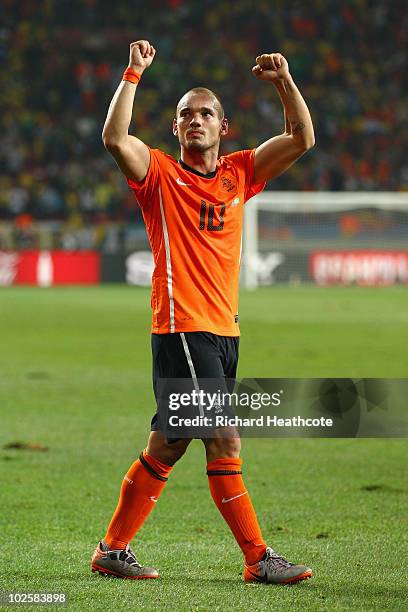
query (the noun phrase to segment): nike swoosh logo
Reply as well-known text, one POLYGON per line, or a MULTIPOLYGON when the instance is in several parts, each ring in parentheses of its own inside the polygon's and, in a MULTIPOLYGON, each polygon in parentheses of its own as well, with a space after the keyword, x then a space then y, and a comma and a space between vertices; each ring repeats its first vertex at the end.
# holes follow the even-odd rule
POLYGON ((148 498, 155 503, 157 503, 158 499, 156 497, 152 496, 148 498))
POLYGON ((266 573, 264 570, 262 573, 258 574, 255 573, 248 568, 248 566, 246 566, 246 569, 257 582, 266 582, 266 573))
POLYGON ((176 180, 177 184, 178 184, 182 186, 191 186, 191 184, 184 183, 178 176, 176 180))
POLYGON ((227 499, 223 498, 222 499, 222 503, 227 503, 235 499, 247 494, 248 492, 246 491, 242 493, 233 497, 227 499))

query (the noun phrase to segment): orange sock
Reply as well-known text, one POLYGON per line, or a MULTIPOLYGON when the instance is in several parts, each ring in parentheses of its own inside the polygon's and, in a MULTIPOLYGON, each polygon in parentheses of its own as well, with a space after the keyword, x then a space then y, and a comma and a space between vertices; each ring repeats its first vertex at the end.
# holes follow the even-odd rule
POLYGON ((249 494, 244 485, 241 469, 242 462, 241 458, 219 458, 207 464, 207 472, 210 490, 212 496, 223 517, 229 526, 237 542, 244 554, 246 562, 251 565, 260 560, 264 555, 266 548, 249 494))
POLYGON ((120 493, 120 498, 104 539, 111 549, 124 549, 133 538, 143 524, 155 505, 166 483, 172 467, 161 462, 150 455, 144 450, 137 461, 133 463, 124 478, 120 493))

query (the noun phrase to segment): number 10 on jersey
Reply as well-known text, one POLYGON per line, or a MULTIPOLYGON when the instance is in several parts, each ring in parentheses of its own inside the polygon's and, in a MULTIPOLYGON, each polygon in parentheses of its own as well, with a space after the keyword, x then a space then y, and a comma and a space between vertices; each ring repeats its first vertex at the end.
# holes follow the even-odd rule
POLYGON ((209 205, 202 199, 200 210, 200 221, 199 228, 202 232, 206 229, 209 231, 221 231, 224 226, 224 216, 226 205, 222 204, 220 209, 219 216, 219 221, 218 225, 214 225, 214 220, 215 206, 211 204, 209 205), (208 217, 207 228, 206 226, 207 208, 208 210, 208 217))

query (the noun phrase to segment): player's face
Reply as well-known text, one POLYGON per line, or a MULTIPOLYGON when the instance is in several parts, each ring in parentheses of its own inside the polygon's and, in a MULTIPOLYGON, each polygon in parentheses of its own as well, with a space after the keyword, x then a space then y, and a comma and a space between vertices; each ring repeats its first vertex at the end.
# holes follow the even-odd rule
POLYGON ((173 132, 178 138, 181 146, 186 149, 192 151, 203 152, 211 148, 219 146, 220 137, 227 132, 227 124, 226 119, 221 119, 217 107, 217 103, 216 99, 205 94, 186 94, 179 104, 177 115, 173 122, 173 132))

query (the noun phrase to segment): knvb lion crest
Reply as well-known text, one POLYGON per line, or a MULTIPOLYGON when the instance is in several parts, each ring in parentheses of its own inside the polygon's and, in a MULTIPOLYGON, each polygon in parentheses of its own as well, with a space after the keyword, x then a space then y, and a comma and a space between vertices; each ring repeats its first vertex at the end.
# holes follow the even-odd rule
POLYGON ((236 190, 237 185, 235 179, 231 176, 224 175, 222 176, 221 177, 221 189, 224 191, 230 192, 236 190))

